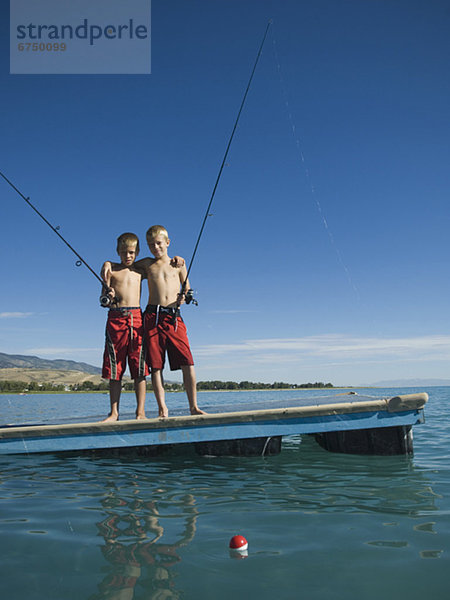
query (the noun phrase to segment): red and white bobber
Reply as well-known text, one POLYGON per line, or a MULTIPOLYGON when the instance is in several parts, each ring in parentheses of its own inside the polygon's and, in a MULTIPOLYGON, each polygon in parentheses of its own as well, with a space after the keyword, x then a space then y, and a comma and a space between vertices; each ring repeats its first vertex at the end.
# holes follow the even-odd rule
POLYGON ((240 535, 236 535, 231 538, 229 545, 230 550, 235 551, 233 552, 245 553, 248 549, 248 542, 244 536, 240 535))

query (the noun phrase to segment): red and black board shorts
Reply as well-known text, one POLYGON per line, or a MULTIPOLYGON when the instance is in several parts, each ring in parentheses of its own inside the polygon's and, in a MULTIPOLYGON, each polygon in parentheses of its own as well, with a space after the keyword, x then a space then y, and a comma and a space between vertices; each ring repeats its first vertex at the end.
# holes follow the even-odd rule
POLYGON ((136 307, 125 307, 109 309, 106 327, 106 335, 102 374, 103 379, 122 380, 128 362, 131 377, 134 379, 146 376, 150 373, 146 364, 143 342, 143 322, 141 309, 136 307))
POLYGON ((189 344, 186 327, 181 317, 177 315, 175 324, 173 314, 162 312, 147 310, 144 314, 144 341, 146 348, 146 359, 149 367, 155 369, 164 369, 166 351, 168 357, 171 370, 177 370, 184 366, 194 365, 194 363, 189 344))

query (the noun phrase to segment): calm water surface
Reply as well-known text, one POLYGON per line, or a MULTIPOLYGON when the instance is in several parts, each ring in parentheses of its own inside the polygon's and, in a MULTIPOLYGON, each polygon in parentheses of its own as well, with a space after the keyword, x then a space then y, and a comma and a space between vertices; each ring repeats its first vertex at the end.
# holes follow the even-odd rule
MULTIPOLYGON (((414 427, 415 457, 368 457, 331 454, 320 448, 310 437, 285 438, 281 455, 262 458, 202 458, 190 453, 156 458, 103 458, 38 455, 0 458, 0 597, 13 600, 190 599, 268 598, 351 599, 377 600, 395 598, 446 600, 449 596, 450 548, 450 419, 448 413, 450 388, 430 388, 425 424, 414 427), (237 532, 249 539, 249 557, 239 560, 229 557, 228 540, 237 532)), ((94 417, 106 414, 108 397, 97 394, 76 395, 0 396, 1 422, 45 422, 65 415, 94 417)), ((301 398, 306 392, 200 393, 200 405, 207 408, 218 403, 245 407, 269 398, 301 398)), ((169 407, 185 410, 186 399, 178 393, 168 396, 169 407)), ((372 395, 386 396, 423 390, 371 390, 372 395)), ((132 394, 123 396, 123 408, 131 413, 135 408, 132 394)), ((149 415, 154 416, 153 399, 148 397, 149 415)))

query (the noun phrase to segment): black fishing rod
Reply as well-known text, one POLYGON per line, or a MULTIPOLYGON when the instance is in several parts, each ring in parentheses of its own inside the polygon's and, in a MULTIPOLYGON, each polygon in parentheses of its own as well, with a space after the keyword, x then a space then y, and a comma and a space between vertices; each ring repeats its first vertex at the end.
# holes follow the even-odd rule
MULTIPOLYGON (((214 186, 210 199, 194 249, 187 271, 186 277, 181 289, 181 294, 184 294, 187 282, 200 240, 208 218, 210 215, 210 211, 213 201, 219 182, 228 154, 239 120, 241 114, 248 94, 253 77, 257 67, 269 29, 272 23, 271 19, 267 25, 262 41, 260 45, 254 65, 244 94, 226 149, 214 186)), ((192 301, 194 302, 191 289, 186 293, 186 302, 188 303, 192 301)), ((181 303, 177 303, 179 308, 180 304, 181 303)))
POLYGON ((105 290, 108 290, 108 287, 105 283, 89 265, 81 256, 58 231, 58 227, 54 227, 40 212, 31 202, 29 197, 27 197, 3 174, 0 170, 0 176, 17 192, 38 215, 56 234, 77 257, 79 260, 76 262, 76 266, 81 266, 83 263, 88 269, 96 278, 101 284, 105 290))

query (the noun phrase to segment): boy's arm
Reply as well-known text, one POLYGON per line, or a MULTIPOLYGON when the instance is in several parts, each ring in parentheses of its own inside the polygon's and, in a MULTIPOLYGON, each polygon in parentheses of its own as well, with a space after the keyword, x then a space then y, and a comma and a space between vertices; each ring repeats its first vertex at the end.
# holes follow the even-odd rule
POLYGON ((101 271, 101 277, 102 279, 109 288, 110 282, 112 269, 111 262, 107 261, 103 264, 101 271))
POLYGON ((115 296, 115 290, 111 287, 112 267, 111 262, 107 261, 103 264, 101 271, 101 278, 105 283, 105 287, 102 287, 101 295, 100 299, 106 295, 113 299, 115 296))
MULTIPOLYGON (((155 262, 155 260, 148 257, 135 261, 134 266, 141 275, 143 279, 147 279, 147 270, 149 266, 155 262)), ((175 268, 179 268, 185 266, 185 260, 181 257, 175 256, 170 259, 170 265, 175 268)))
MULTIPOLYGON (((135 261, 134 266, 138 268, 138 269, 143 268, 145 269, 156 261, 148 257, 135 261)), ((174 267, 179 268, 185 265, 185 261, 183 257, 175 256, 170 259, 170 265, 174 267)))
POLYGON ((147 279, 147 269, 154 261, 155 260, 148 257, 136 261, 134 264, 134 268, 141 274, 142 279, 147 279))
POLYGON ((191 288, 189 280, 187 278, 187 271, 184 265, 180 270, 179 268, 180 285, 181 289, 177 297, 177 303, 178 307, 184 303, 189 304, 198 305, 198 301, 194 298, 193 291, 191 288))
POLYGON ((178 307, 185 302, 186 293, 190 289, 190 285, 187 276, 187 270, 183 259, 183 266, 179 270, 179 276, 181 289, 177 297, 177 301, 178 307))

